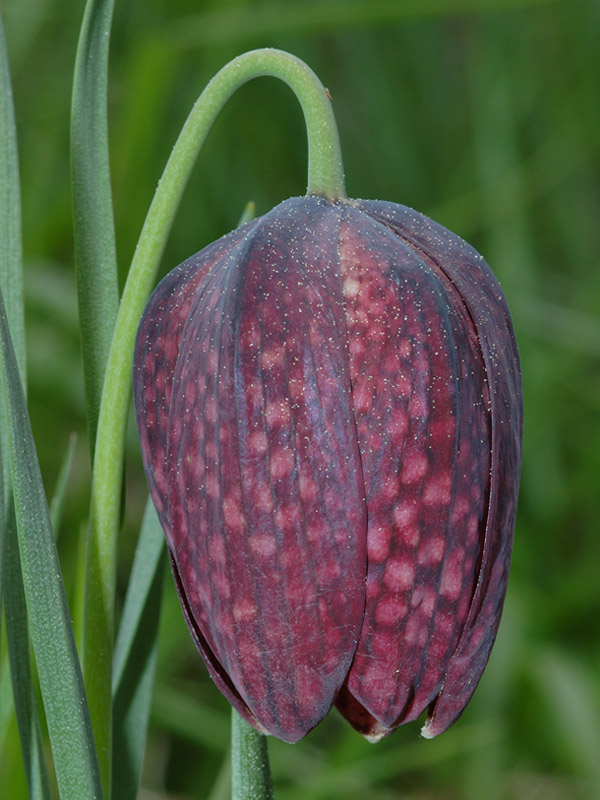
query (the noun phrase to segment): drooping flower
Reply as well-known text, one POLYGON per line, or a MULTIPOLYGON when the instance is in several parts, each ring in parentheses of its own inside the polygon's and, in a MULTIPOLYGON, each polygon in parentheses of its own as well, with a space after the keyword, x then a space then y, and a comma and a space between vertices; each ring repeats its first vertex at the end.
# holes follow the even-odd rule
POLYGON ((143 458, 152 497, 165 532, 177 588, 190 631, 214 681, 242 716, 259 729, 292 743, 312 729, 334 704, 358 731, 374 741, 429 709, 423 735, 435 737, 455 721, 469 700, 486 664, 498 627, 508 578, 520 472, 522 412, 519 361, 509 313, 500 286, 482 257, 461 239, 419 213, 394 203, 294 197, 212 244, 176 268, 158 285, 142 319, 135 348, 134 394, 143 458))

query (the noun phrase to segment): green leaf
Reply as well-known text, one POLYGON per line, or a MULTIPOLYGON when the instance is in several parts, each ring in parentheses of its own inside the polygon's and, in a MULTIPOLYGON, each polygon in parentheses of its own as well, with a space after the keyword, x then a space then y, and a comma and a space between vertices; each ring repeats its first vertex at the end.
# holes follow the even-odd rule
POLYGON ((332 31, 351 27, 362 28, 372 25, 392 24, 411 18, 429 16, 442 16, 544 5, 557 0, 402 0, 334 0, 330 2, 312 0, 308 2, 283 4, 279 2, 267 2, 221 7, 217 10, 210 10, 180 18, 169 26, 168 32, 170 44, 176 48, 189 47, 203 47, 252 41, 293 33, 294 35, 332 31))
POLYGON ((7 659, 0 668, 0 757, 2 756, 5 746, 11 721, 13 716, 14 705, 12 696, 9 663, 7 659))
MULTIPOLYGON (((6 514, 6 505, 4 473, 4 469, 3 460, 5 455, 2 446, 2 439, 6 429, 6 425, 3 425, 5 415, 3 411, 0 415, 0 623, 2 618, 3 573, 5 541, 8 520, 6 514)), ((0 409, 2 404, 0 401, 0 409)))
MULTIPOLYGON (((1 13, 0 16, 0 287, 6 298, 8 321, 15 348, 18 366, 25 386, 25 346, 22 271, 20 196, 16 131, 10 73, 1 13)), ((0 612, 2 600, 2 538, 6 524, 5 515, 8 509, 11 489, 7 447, 0 448, 1 467, 0 484, 2 495, 0 503, 0 578, 0 612)), ((0 440, 5 438, 6 425, 5 410, 0 402, 0 440)))
POLYGON ((192 691, 157 683, 152 709, 152 719, 154 724, 160 728, 168 731, 176 737, 210 752, 212 757, 222 755, 224 741, 228 740, 230 724, 229 714, 216 709, 194 698, 192 691), (198 725, 198 720, 202 720, 202 724, 198 725))
POLYGON ((20 193, 16 131, 9 67, 1 14, 0 16, 0 284, 5 300, 8 320, 21 378, 25 386, 25 339, 23 299, 20 193))
POLYGON ((69 444, 58 476, 54 493, 50 505, 50 513, 53 530, 58 537, 67 486, 72 467, 76 444, 77 444, 77 435, 73 432, 69 439, 69 444))
POLYGON ((528 662, 528 667, 533 676, 535 687, 541 698, 552 725, 552 734, 550 741, 554 740, 556 751, 561 757, 569 760, 578 771, 592 779, 598 791, 593 797, 600 797, 600 767, 598 756, 600 749, 600 721, 594 674, 571 656, 547 646, 528 662))
POLYGON ((165 561, 164 536, 152 503, 148 501, 137 547, 115 648, 113 670, 113 759, 112 764, 113 800, 135 800, 138 792, 141 766, 150 712, 156 662, 159 621, 165 561))
POLYGON ((114 0, 89 0, 85 9, 76 58, 72 99, 71 124, 71 158, 75 252, 88 427, 91 451, 93 455, 104 374, 118 307, 118 275, 109 167, 107 110, 107 90, 109 43, 114 0))
MULTIPOLYGON (((82 24, 75 67, 72 101, 71 140, 71 158, 75 245, 79 308, 90 453, 93 461, 104 377, 118 308, 118 275, 109 165, 107 107, 108 55, 114 0, 88 0, 82 24)), ((105 794, 110 797, 112 714, 110 665, 111 661, 114 605, 114 580, 108 588, 99 581, 97 563, 103 557, 92 540, 87 551, 86 579, 84 589, 86 609, 92 608, 91 618, 100 622, 84 625, 82 660, 105 794)), ((91 622, 85 610, 85 620, 91 622)))
POLYGON ((50 799, 50 791, 47 770, 44 759, 37 707, 34 696, 29 647, 27 613, 13 507, 5 531, 3 562, 3 582, 6 631, 13 695, 25 771, 30 798, 50 799))
MULTIPOLYGON (((24 385, 26 385, 26 366, 23 297, 20 193, 16 130, 9 65, 1 13, 0 14, 0 288, 6 296, 8 323, 13 339, 18 367, 24 385)), ((11 485, 8 447, 0 445, 0 620, 2 610, 3 588, 3 576, 4 538, 7 533, 7 516, 11 503, 11 485)), ((0 443, 7 440, 7 424, 5 404, 0 401, 0 443)), ((0 666, 4 660, 4 654, 0 654, 0 666)))
POLYGON ((90 719, 63 582, 34 442, 9 330, 3 299, 0 291, 0 377, 8 424, 8 437, 18 539, 31 639, 33 645, 61 800, 101 799, 102 790, 90 719))

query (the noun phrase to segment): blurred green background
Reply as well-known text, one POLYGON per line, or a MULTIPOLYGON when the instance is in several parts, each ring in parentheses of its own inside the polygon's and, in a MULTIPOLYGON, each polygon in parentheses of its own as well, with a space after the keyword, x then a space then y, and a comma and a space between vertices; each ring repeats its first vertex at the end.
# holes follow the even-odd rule
MULTIPOLYGON (((120 271, 123 280, 155 186, 188 109, 211 76, 234 55, 256 46, 280 46, 308 61, 331 91, 338 120, 350 196, 391 200, 418 208, 464 237, 482 252, 499 277, 512 309, 523 365, 526 422, 523 476, 512 575, 500 634, 488 668, 469 708, 450 731, 432 742, 419 739, 419 724, 409 725, 378 745, 368 745, 334 713, 298 746, 269 740, 277 797, 283 800, 482 800, 588 800, 600 797, 600 106, 600 4, 597 0, 553 2, 474 0, 117 0, 111 51, 110 116, 112 171, 120 271)), ((72 71, 83 0, 0 0, 11 61, 20 149, 31 414, 47 490, 51 495, 72 431, 79 435, 59 545, 72 603, 80 533, 87 514, 89 474, 74 276, 68 138, 72 71)), ((261 214, 286 197, 305 192, 306 138, 298 104, 286 87, 268 78, 242 88, 225 110, 206 145, 179 214, 164 263, 165 271, 235 226, 248 199, 261 214)), ((228 797, 228 706, 210 682, 189 638, 170 579, 166 585, 156 689, 140 799, 228 797)), ((128 440, 128 496, 119 562, 120 588, 125 586, 146 493, 133 427, 128 440)), ((24 787, 16 730, 0 764, 0 786, 24 787)))

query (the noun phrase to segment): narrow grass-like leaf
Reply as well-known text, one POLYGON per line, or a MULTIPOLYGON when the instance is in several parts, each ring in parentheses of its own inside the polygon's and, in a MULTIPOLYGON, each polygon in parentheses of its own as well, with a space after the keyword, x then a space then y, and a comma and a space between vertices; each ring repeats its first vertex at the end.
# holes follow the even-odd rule
POLYGON ((146 508, 126 597, 114 654, 113 673, 113 758, 112 767, 113 787, 112 794, 113 800, 135 800, 138 790, 141 766, 150 712, 156 662, 159 621, 165 563, 165 550, 163 533, 152 503, 149 501, 146 508))
POLYGON ((284 4, 277 2, 245 4, 205 11, 179 19, 168 28, 169 40, 174 47, 204 47, 218 44, 260 40, 261 38, 285 34, 317 33, 342 28, 389 24, 416 17, 450 15, 527 7, 547 4, 557 0, 402 0, 335 0, 325 3, 320 0, 309 2, 284 4))
POLYGON ((57 480, 55 490, 50 503, 50 514, 52 526, 56 536, 58 537, 68 482, 71 472, 77 439, 77 435, 73 432, 69 439, 69 443, 57 480))
POLYGON ((8 443, 11 463, 16 522, 31 640, 33 645, 61 800, 100 799, 102 795, 100 775, 89 715, 70 617, 34 442, 2 298, 0 292, 0 373, 9 426, 8 443))
POLYGON ((9 66, 1 15, 0 16, 0 284, 4 296, 8 321, 22 382, 25 386, 25 341, 23 299, 20 191, 16 131, 9 66))
POLYGON ((596 790, 592 798, 600 798, 600 765, 598 759, 600 748, 600 726, 593 674, 571 657, 551 648, 547 648, 541 652, 528 665, 533 677, 534 684, 542 700, 549 718, 553 724, 552 730, 557 752, 561 752, 561 757, 567 759, 584 775, 592 779, 596 790))
POLYGON ((0 763, 2 763, 2 758, 10 724, 13 714, 14 707, 12 695, 9 662, 7 658, 0 668, 0 763))
MULTIPOLYGON (((17 361, 22 381, 25 386, 25 347, 22 271, 20 199, 16 130, 9 65, 1 13, 0 14, 0 287, 6 299, 8 322, 13 339, 17 361)), ((7 447, 0 448, 3 471, 0 482, 2 494, 0 521, 0 612, 2 605, 2 560, 3 554, 2 539, 6 524, 5 515, 9 506, 10 490, 10 476, 7 447)), ((7 426, 4 405, 0 402, 0 439, 5 440, 7 426)))
POLYGON ((23 584, 14 511, 13 506, 7 520, 4 543, 3 564, 3 581, 6 633, 12 680, 13 695, 25 771, 30 798, 44 800, 50 796, 47 768, 44 759, 37 707, 34 696, 29 647, 27 612, 23 584))
MULTIPOLYGON (((107 107, 108 55, 114 0, 88 0, 81 29, 75 68, 72 102, 71 137, 71 158, 75 245, 79 307, 90 452, 93 459, 104 376, 118 308, 118 276, 109 165, 107 107)), ((82 661, 102 779, 106 794, 110 797, 112 714, 110 664, 112 646, 114 593, 113 587, 105 594, 96 564, 101 557, 93 541, 88 548, 84 594, 86 607, 94 608, 103 621, 110 620, 108 625, 84 625, 82 644, 82 661)))
POLYGON ((164 536, 153 503, 147 501, 133 564, 114 649, 113 666, 113 696, 117 692, 134 647, 137 631, 143 623, 143 619, 155 580, 156 574, 161 571, 165 553, 164 536))
MULTIPOLYGON (((0 624, 2 619, 3 570, 5 542, 7 525, 5 487, 4 478, 4 463, 3 465, 4 454, 2 446, 2 440, 5 430, 3 423, 5 415, 3 412, 0 421, 0 624)), ((0 667, 2 666, 1 653, 0 651, 0 667)), ((1 624, 0 626, 0 640, 1 638, 1 624)))
POLYGON ((165 685, 157 684, 152 709, 151 718, 156 725, 172 733, 178 738, 206 749, 213 754, 223 754, 223 742, 228 740, 230 723, 229 716, 196 700, 191 693, 165 685), (202 720, 202 724, 198 725, 198 720, 202 720))
POLYGON ((76 58, 72 99, 71 124, 71 158, 75 252, 86 401, 90 447, 93 454, 104 373, 118 307, 118 277, 109 165, 107 111, 107 83, 109 44, 114 0, 89 0, 85 9, 76 58))
MULTIPOLYGON (((367 751, 359 748, 350 763, 345 763, 342 770, 333 750, 329 746, 326 754, 318 750, 305 749, 301 754, 295 749, 283 746, 276 739, 272 740, 273 747, 274 779, 284 781, 293 775, 295 780, 289 795, 296 800, 307 796, 314 800, 327 800, 333 797, 379 797, 385 785, 396 785, 406 776, 417 771, 433 773, 444 763, 451 763, 461 757, 470 760, 480 758, 487 748, 496 749, 503 738, 494 720, 487 722, 464 725, 446 738, 442 737, 438 740, 439 747, 432 748, 426 740, 405 741, 401 746, 402 754, 406 753, 407 759, 398 759, 398 750, 372 748, 367 751)), ((339 748, 343 764, 345 746, 339 748)))
POLYGON ((157 625, 160 608, 163 569, 156 573, 147 608, 148 618, 138 630, 132 654, 138 658, 130 660, 127 664, 114 698, 113 757, 113 785, 112 796, 114 800, 135 800, 138 793, 142 761, 148 726, 155 674, 157 650, 157 625))
POLYGON ((248 201, 243 211, 238 223, 238 227, 255 218, 256 206, 254 201, 248 201))
POLYGON ((231 760, 228 753, 222 762, 221 767, 213 784, 208 800, 228 800, 231 796, 231 760))
MULTIPOLYGON (((18 367, 23 384, 26 388, 26 365, 23 296, 20 191, 16 129, 9 64, 1 12, 0 14, 0 287, 6 298, 8 323, 13 339, 18 367)), ((0 620, 2 616, 4 537, 7 533, 7 516, 11 501, 11 485, 8 447, 4 445, 0 450, 0 620)), ((0 442, 6 442, 8 425, 5 405, 0 400, 0 442)), ((4 660, 4 654, 0 652, 0 666, 4 660)))

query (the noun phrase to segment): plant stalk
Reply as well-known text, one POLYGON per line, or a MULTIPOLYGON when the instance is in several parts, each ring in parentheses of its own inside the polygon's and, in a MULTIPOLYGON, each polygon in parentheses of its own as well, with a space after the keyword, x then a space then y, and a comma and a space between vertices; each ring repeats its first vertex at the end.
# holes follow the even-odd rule
MULTIPOLYGON (((201 147, 225 103, 238 88, 253 78, 268 75, 280 78, 292 88, 301 103, 306 122, 309 148, 308 193, 322 195, 333 201, 346 198, 337 128, 328 94, 313 71, 298 59, 282 51, 263 48, 243 54, 226 65, 209 83, 194 106, 179 136, 158 185, 138 242, 120 304, 107 364, 99 415, 93 470, 84 618, 83 657, 86 685, 92 709, 99 709, 110 691, 115 595, 116 543, 119 529, 125 431, 131 390, 131 367, 137 328, 152 288, 177 209, 201 147)), ((99 753, 106 753, 110 745, 110 727, 93 720, 99 753)))
POLYGON ((269 764, 268 750, 266 737, 257 731, 251 726, 232 708, 231 728, 232 732, 231 741, 232 751, 231 755, 232 769, 232 800, 272 800, 274 796, 269 764))

